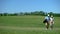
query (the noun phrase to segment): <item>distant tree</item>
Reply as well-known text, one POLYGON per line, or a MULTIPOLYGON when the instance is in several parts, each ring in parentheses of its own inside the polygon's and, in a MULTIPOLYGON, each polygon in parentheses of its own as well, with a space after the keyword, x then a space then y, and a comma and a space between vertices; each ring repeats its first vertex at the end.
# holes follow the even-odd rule
POLYGON ((46 13, 42 11, 34 11, 36 12, 31 12, 31 15, 44 15, 46 13))
POLYGON ((18 13, 15 13, 12 15, 17 16, 18 16, 18 13))
POLYGON ((55 13, 51 12, 48 14, 52 15, 55 13))
POLYGON ((8 13, 4 13, 3 16, 8 16, 8 13))
POLYGON ((20 12, 20 15, 24 15, 24 13, 22 12, 20 12))
POLYGON ((0 12, 0 16, 3 16, 2 12, 1 14, 0 12))
POLYGON ((43 16, 44 14, 45 16, 45 12, 43 11, 38 12, 41 13, 39 14, 43 16))
POLYGON ((25 11, 24 15, 32 15, 30 13, 26 12, 25 11))
POLYGON ((36 12, 32 12, 32 15, 38 15, 38 11, 34 11, 36 12))
POLYGON ((56 17, 60 17, 60 13, 54 13, 55 18, 56 17))

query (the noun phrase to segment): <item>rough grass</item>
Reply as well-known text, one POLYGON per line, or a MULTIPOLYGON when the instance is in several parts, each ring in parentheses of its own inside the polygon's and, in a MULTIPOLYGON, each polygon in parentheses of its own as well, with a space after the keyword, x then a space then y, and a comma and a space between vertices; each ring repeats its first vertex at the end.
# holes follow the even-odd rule
POLYGON ((60 30, 14 30, 10 29, 12 30, 8 29, 0 29, 0 34, 60 34, 60 30))

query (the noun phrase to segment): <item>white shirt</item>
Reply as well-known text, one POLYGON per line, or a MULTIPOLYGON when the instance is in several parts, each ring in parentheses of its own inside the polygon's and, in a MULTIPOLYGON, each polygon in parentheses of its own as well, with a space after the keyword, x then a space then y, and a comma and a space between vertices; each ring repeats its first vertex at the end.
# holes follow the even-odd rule
POLYGON ((49 22, 50 18, 51 17, 46 16, 45 19, 47 19, 49 22))
POLYGON ((54 24, 54 18, 50 17, 50 25, 54 24))
POLYGON ((50 23, 53 23, 54 25, 54 18, 50 17, 50 23))
POLYGON ((50 21, 55 21, 53 20, 55 19, 50 17, 50 21))

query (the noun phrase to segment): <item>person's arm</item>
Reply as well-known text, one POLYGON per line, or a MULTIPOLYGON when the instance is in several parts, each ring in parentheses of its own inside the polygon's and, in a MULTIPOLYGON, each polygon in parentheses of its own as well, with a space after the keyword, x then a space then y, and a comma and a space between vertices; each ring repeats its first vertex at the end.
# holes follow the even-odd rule
POLYGON ((54 17, 53 19, 53 25, 54 23, 54 17))

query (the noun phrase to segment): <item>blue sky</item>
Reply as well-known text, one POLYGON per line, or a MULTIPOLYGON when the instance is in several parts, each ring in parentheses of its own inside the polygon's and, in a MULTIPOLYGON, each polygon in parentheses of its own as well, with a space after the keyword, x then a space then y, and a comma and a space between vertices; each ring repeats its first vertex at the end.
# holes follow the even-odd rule
POLYGON ((7 13, 5 12, 10 13, 16 13, 23 12, 27 12, 40 11, 49 12, 60 13, 60 9, 59 11, 60 7, 59 8, 60 4, 60 0, 0 0, 0 13, 5 13, 3 12, 7 13))

